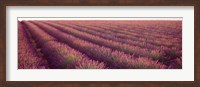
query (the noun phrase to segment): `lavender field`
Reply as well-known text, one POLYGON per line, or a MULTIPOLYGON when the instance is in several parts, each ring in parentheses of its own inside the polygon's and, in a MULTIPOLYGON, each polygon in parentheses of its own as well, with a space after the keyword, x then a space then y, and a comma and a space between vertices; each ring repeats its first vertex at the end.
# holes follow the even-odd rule
POLYGON ((77 20, 71 21, 73 20, 58 21, 54 20, 48 21, 41 20, 29 21, 18 21, 18 68, 21 69, 182 69, 182 21, 178 20, 77 20))

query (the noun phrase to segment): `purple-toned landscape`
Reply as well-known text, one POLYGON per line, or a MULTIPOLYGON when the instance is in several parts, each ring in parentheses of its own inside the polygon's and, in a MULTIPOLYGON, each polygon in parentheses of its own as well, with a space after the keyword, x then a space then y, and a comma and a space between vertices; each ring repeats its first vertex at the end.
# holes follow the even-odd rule
POLYGON ((18 68, 21 69, 182 69, 182 20, 58 20, 60 21, 53 20, 49 21, 45 20, 23 20, 18 22, 18 68))

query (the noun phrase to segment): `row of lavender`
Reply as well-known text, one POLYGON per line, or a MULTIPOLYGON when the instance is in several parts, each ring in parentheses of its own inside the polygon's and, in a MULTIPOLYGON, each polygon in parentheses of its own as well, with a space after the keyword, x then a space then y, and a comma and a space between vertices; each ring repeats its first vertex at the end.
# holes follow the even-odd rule
MULTIPOLYGON (((129 28, 122 28, 124 27, 118 28, 110 28, 110 26, 113 27, 118 26, 122 26, 124 25, 120 25, 121 22, 107 21, 102 22, 96 21, 79 21, 73 22, 75 21, 68 22, 70 21, 62 22, 58 21, 59 24, 65 25, 69 27, 73 27, 75 29, 89 33, 95 35, 99 36, 105 39, 108 39, 124 43, 129 44, 138 48, 137 52, 143 52, 139 50, 141 50, 144 49, 150 56, 147 57, 153 57, 153 60, 155 56, 157 60, 158 59, 165 64, 172 67, 181 68, 182 47, 182 39, 181 34, 182 36, 181 29, 181 21, 155 21, 155 23, 148 22, 144 21, 141 22, 143 23, 134 23, 134 25, 131 25, 130 24, 129 28), (138 34, 142 35, 138 37, 130 36, 132 35, 127 35, 128 37, 122 38, 120 37, 122 32, 127 33, 129 33, 130 32, 125 30, 135 30, 135 32, 140 31, 142 32, 136 34, 138 34), (164 29, 159 29, 157 30, 157 28, 154 29, 154 26, 150 26, 153 28, 147 29, 140 29, 130 28, 131 26, 133 27, 138 26, 137 24, 143 25, 143 27, 149 26, 152 25, 158 24, 164 29), (162 36, 160 35, 166 36, 167 40, 157 36, 153 37, 155 39, 153 39, 150 44, 147 40, 151 39, 153 38, 145 37, 147 38, 141 36, 146 33, 144 32, 149 32, 148 35, 150 36, 154 36, 154 34, 156 33, 152 32, 154 30, 156 31, 159 32, 155 34, 162 36), (101 26, 96 26, 99 25, 101 25, 105 22, 106 23, 111 23, 113 24, 107 25, 103 25, 104 28, 107 26, 107 29, 106 29, 98 28, 99 27, 103 27, 101 26), (159 30, 168 30, 168 33, 166 34, 165 35, 163 31, 162 34, 160 34, 159 30), (151 44, 155 42, 156 42, 157 41, 159 45, 157 45, 151 44), (141 39, 146 39, 146 41, 139 41, 141 37, 141 39), (128 41, 129 36, 130 37, 135 39, 130 40, 130 38, 128 41), (159 42, 168 43, 170 44, 163 44, 159 42), (114 30, 113 32, 109 32, 109 30, 114 30), (151 25, 144 25, 145 23, 149 24, 151 25), (93 25, 97 25, 94 27, 90 27, 93 25), (170 31, 171 33, 172 31, 171 35, 168 35, 170 31), (170 24, 170 29, 166 29, 169 27, 170 24), (174 64, 177 64, 177 66, 174 66, 174 64), (114 25, 116 26, 111 26, 114 25), (114 32, 117 31, 119 32, 114 32), (178 36, 179 38, 176 37, 178 36), (119 38, 118 36, 119 34, 119 38)), ((131 21, 129 21, 122 24, 126 24, 130 23, 131 24, 131 21)))
MULTIPOLYGON (((82 24, 84 23, 84 25, 91 26, 104 27, 104 26, 113 27, 114 29, 119 28, 121 28, 118 30, 123 30, 122 33, 125 30, 127 30, 132 33, 133 33, 137 34, 135 33, 146 32, 142 34, 140 35, 144 36, 143 35, 145 36, 146 34, 145 33, 150 33, 152 34, 147 34, 147 36, 151 36, 160 37, 162 39, 166 38, 170 38, 172 35, 173 37, 178 35, 182 33, 177 34, 177 32, 181 32, 182 22, 180 21, 152 21, 154 20, 150 21, 146 21, 142 20, 143 21, 64 21, 68 23, 69 23, 82 24), (163 29, 163 28, 167 28, 168 29, 163 29), (102 24, 103 26, 101 26, 102 24)), ((129 32, 124 32, 127 33, 129 32)))
POLYGON ((47 68, 49 67, 45 65, 47 65, 45 61, 46 60, 41 59, 43 58, 37 54, 36 51, 35 47, 31 44, 35 42, 30 42, 33 40, 30 38, 30 34, 26 32, 26 31, 21 23, 22 22, 18 22, 18 68, 21 69, 37 69, 42 68, 40 69, 47 68))
MULTIPOLYGON (((170 38, 172 36, 177 36, 177 32, 179 32, 183 31, 181 30, 182 24, 181 24, 182 22, 180 21, 129 21, 125 22, 116 22, 118 23, 105 22, 104 24, 108 25, 112 25, 111 26, 116 28, 120 28, 124 30, 128 30, 130 32, 135 33, 140 32, 138 33, 143 32, 145 32, 141 35, 146 35, 152 37, 150 36, 156 37, 160 37, 161 39, 170 38), (147 34, 150 33, 152 34, 147 34), (168 29, 165 29, 166 28, 168 29)), ((182 33, 178 33, 180 34, 182 33)))
MULTIPOLYGON (((161 64, 156 61, 149 60, 148 58, 142 58, 136 59, 136 57, 134 61, 134 58, 130 55, 126 54, 123 52, 115 50, 110 49, 110 48, 99 45, 89 42, 85 38, 85 40, 78 38, 72 35, 66 33, 66 32, 61 31, 59 30, 63 28, 55 28, 55 26, 50 26, 44 23, 38 21, 33 23, 37 24, 36 25, 44 29, 46 32, 55 37, 61 41, 66 43, 73 48, 80 51, 81 52, 85 54, 90 57, 90 58, 95 60, 104 62, 110 68, 134 68, 140 66, 142 67, 140 68, 164 68, 164 65, 161 64), (142 60, 150 61, 145 63, 139 64, 133 62, 142 61, 144 61, 142 60)), ((80 33, 80 32, 76 34, 82 35, 80 33)))
POLYGON ((65 24, 60 22, 58 22, 58 24, 54 22, 50 23, 51 22, 44 22, 51 25, 52 25, 56 28, 66 33, 71 34, 82 39, 89 41, 96 44, 110 48, 114 50, 116 50, 124 52, 133 56, 136 58, 140 56, 145 57, 147 57, 153 60, 158 60, 163 63, 169 66, 172 66, 171 68, 175 68, 179 67, 180 69, 181 65, 181 50, 178 49, 173 47, 174 48, 169 48, 164 45, 165 46, 155 46, 153 47, 157 47, 152 50, 150 49, 146 46, 137 46, 137 43, 134 43, 135 42, 134 40, 133 44, 131 45, 128 45, 130 41, 126 41, 126 39, 121 39, 114 37, 109 37, 109 34, 105 34, 97 32, 93 32, 89 31, 92 30, 87 28, 82 27, 72 26, 73 24, 70 23, 70 26, 69 24, 65 24), (174 66, 174 64, 178 63, 178 65, 176 66, 174 66), (63 26, 66 25, 68 26, 63 26), (170 64, 173 64, 173 66, 172 65, 170 64), (70 28, 71 27, 73 28, 70 28), (134 44, 134 47, 133 45, 134 44))
MULTIPOLYGON (((179 49, 177 54, 177 49, 170 54, 166 54, 166 51, 171 52, 173 49, 173 47, 168 47, 163 44, 162 49, 158 46, 156 46, 150 43, 144 46, 139 44, 142 43, 115 37, 107 33, 103 33, 105 30, 114 35, 116 30, 120 34, 119 29, 112 29, 107 26, 103 26, 107 29, 103 29, 99 27, 89 26, 79 23, 78 24, 66 22, 52 21, 54 22, 46 21, 23 21, 23 26, 25 26, 27 31, 33 39, 33 43, 29 43, 37 46, 34 48, 40 51, 35 51, 35 54, 42 54, 42 58, 47 59, 49 68, 88 68, 96 68, 103 69, 101 68, 122 69, 131 69, 138 68, 136 69, 153 68, 181 68, 181 53, 179 49), (171 62, 171 58, 175 59, 171 62), (152 47, 147 49, 147 46, 152 47), (165 55, 171 55, 171 57, 167 56, 165 55)), ((133 37, 128 35, 127 35, 129 37, 133 37)), ((29 38, 31 37, 26 37, 29 38)), ((135 39, 136 40, 139 38, 135 39)))
MULTIPOLYGON (((22 22, 25 27, 26 25, 27 32, 30 32, 31 35, 34 40, 36 45, 36 49, 41 49, 41 53, 43 54, 43 58, 45 58, 48 62, 48 68, 59 69, 65 69, 63 68, 72 69, 76 68, 79 69, 83 69, 87 68, 92 69, 97 69, 95 68, 101 69, 106 68, 104 64, 97 61, 90 60, 88 57, 73 49, 68 46, 67 45, 57 41, 55 38, 49 35, 43 31, 37 26, 29 22, 23 21, 25 22, 22 22)), ((35 65, 35 63, 41 63, 43 61, 39 61, 31 60, 35 58, 26 53, 21 53, 24 55, 20 56, 19 54, 19 60, 22 58, 26 59, 33 62, 26 62, 20 61, 19 62, 19 68, 25 68, 20 66, 24 65, 23 66, 35 65), (30 59, 27 59, 28 58, 30 59)), ((19 51, 30 49, 30 48, 25 49, 19 47, 19 51)), ((32 52, 32 54, 39 54, 39 52, 35 52, 32 52)), ((32 69, 36 67, 27 67, 28 69, 32 69)), ((20 40, 19 41, 20 43, 19 44, 21 45, 25 42, 20 42, 20 40)), ((27 45, 32 45, 35 43, 30 43, 27 45)), ((20 28, 19 27, 19 32, 24 32, 20 30, 20 28)), ((22 36, 25 38, 27 38, 27 36, 22 36)), ((19 36, 23 34, 19 33, 19 36)), ((21 38, 23 37, 18 37, 21 38)))
MULTIPOLYGON (((124 32, 126 33, 134 33, 137 35, 141 35, 144 36, 148 35, 149 36, 160 37, 162 39, 166 38, 170 38, 172 36, 178 36, 174 34, 181 31, 181 21, 148 21, 150 22, 146 21, 129 21, 125 22, 115 21, 62 21, 62 22, 75 24, 82 25, 101 27, 105 27, 105 26, 109 27, 113 27, 110 29, 114 29, 121 28, 118 30, 123 30, 123 31, 120 32, 122 32, 125 30, 127 30, 130 32, 124 32), (140 33, 141 32, 146 32, 142 34, 137 34, 135 33, 140 33), (162 29, 164 28, 167 28, 167 30, 162 29), (175 28, 179 29, 178 32, 175 28), (146 33, 152 33, 150 34, 144 34, 146 33), (101 26, 102 25, 104 26, 101 26), (162 35, 159 35, 160 34, 162 35)), ((59 22, 61 22, 60 20, 59 22)), ((179 34, 181 34, 180 32, 179 34)))
MULTIPOLYGON (((92 29, 91 26, 92 27, 97 31, 103 32, 107 34, 115 35, 117 37, 124 39, 130 39, 140 41, 145 41, 157 45, 161 45, 170 46, 168 47, 175 45, 173 46, 178 46, 180 45, 176 43, 181 43, 181 38, 178 38, 172 37, 166 33, 155 32, 156 30, 158 31, 167 30, 174 33, 176 33, 172 35, 174 36, 178 36, 180 37, 182 33, 181 32, 181 27, 175 28, 171 28, 169 30, 167 26, 163 27, 165 29, 154 28, 153 24, 151 27, 144 28, 148 25, 144 25, 145 22, 141 23, 140 24, 141 27, 143 24, 143 28, 141 28, 136 25, 138 23, 134 23, 134 26, 133 24, 128 26, 122 26, 122 24, 120 25, 117 21, 115 24, 115 22, 111 24, 105 24, 100 22, 100 24, 98 21, 98 24, 93 24, 97 22, 94 21, 94 22, 75 22, 67 22, 65 23, 76 24, 76 26, 85 27, 87 26, 87 29, 89 25, 90 26, 89 30, 90 29, 92 29), (170 42, 168 43, 162 43, 164 42, 170 42), (156 42, 155 40, 156 38, 156 42), (119 26, 121 27, 118 27, 119 26), (138 27, 135 27, 136 26, 138 27), (114 33, 116 34, 113 34, 114 33)), ((163 24, 162 25, 160 23, 159 26, 160 26, 164 25, 164 23, 166 23, 168 22, 163 22, 163 24)), ((159 23, 154 23, 157 24, 159 23)), ((169 22, 171 22, 170 20, 169 22)), ((181 25, 180 23, 179 25, 181 25)), ((174 25, 175 27, 175 24, 174 25)))

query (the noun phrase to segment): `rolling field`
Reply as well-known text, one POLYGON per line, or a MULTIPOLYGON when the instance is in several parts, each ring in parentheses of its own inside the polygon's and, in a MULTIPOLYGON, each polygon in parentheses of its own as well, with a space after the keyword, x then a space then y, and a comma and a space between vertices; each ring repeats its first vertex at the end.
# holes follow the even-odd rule
POLYGON ((50 21, 38 21, 18 21, 18 68, 21 69, 182 69, 182 21, 168 20, 82 20, 50 21))

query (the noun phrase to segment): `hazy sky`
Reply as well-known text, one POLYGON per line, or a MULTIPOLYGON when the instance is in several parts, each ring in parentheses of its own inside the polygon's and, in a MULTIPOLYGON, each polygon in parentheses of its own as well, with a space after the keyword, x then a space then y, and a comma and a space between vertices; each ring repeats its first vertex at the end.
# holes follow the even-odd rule
POLYGON ((182 20, 182 18, 177 18, 179 17, 175 18, 18 18, 19 21, 24 20, 182 20))

